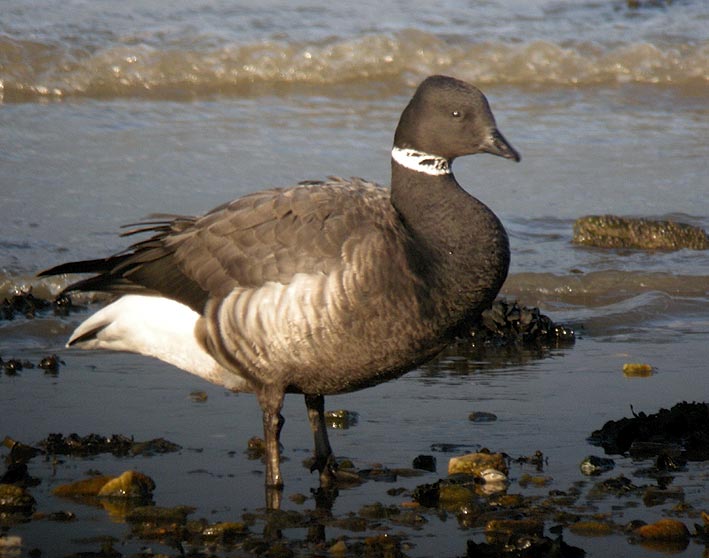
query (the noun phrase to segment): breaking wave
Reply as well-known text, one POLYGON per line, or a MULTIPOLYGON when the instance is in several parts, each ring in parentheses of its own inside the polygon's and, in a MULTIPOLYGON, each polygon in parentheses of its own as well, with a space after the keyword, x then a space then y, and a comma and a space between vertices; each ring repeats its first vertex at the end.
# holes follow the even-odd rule
POLYGON ((479 84, 530 87, 589 86, 623 83, 657 84, 690 88, 705 88, 709 77, 709 42, 661 47, 647 42, 606 46, 595 43, 563 44, 540 40, 524 44, 510 44, 499 42, 470 42, 443 38, 426 32, 409 30, 388 34, 376 34, 349 39, 336 38, 314 43, 279 41, 268 41, 207 47, 183 43, 164 47, 142 44, 113 44, 104 48, 69 46, 57 43, 20 40, 0 35, 0 102, 22 102, 78 96, 94 98, 116 97, 183 98, 217 94, 238 96, 294 86, 327 85, 367 86, 374 81, 410 86, 428 74, 446 72, 479 84))

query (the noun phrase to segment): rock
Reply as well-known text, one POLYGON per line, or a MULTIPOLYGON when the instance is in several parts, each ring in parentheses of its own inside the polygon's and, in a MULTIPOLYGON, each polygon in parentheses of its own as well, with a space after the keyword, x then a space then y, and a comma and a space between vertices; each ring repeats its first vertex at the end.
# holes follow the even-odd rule
POLYGON ((348 549, 346 544, 344 540, 340 540, 335 543, 329 547, 328 551, 334 555, 344 555, 348 549))
POLYGON ((93 497, 97 496, 103 487, 114 478, 106 475, 99 475, 66 484, 59 485, 52 489, 52 493, 57 496, 71 498, 78 498, 93 497))
POLYGON ((625 363, 622 370, 624 375, 630 377, 648 377, 652 376, 653 372, 653 368, 651 365, 642 363, 625 363))
POLYGON ((487 453, 479 452, 477 453, 471 453, 458 457, 454 457, 449 460, 448 473, 450 475, 461 473, 469 474, 482 479, 484 471, 489 479, 491 475, 490 470, 497 471, 506 477, 508 473, 508 466, 504 455, 500 453, 487 453))
POLYGON ((574 225, 573 242, 577 244, 606 248, 623 248, 647 250, 677 250, 685 248, 697 250, 705 250, 709 248, 709 239, 705 231, 699 227, 672 221, 624 217, 609 215, 588 216, 577 219, 574 225))
POLYGON ((663 488, 655 486, 649 486, 644 491, 642 499, 645 506, 650 507, 662 504, 669 500, 675 500, 681 503, 684 502, 685 494, 682 487, 671 487, 663 488))
POLYGON ((246 454, 247 452, 248 459, 253 460, 262 459, 265 455, 266 450, 265 446, 265 442, 262 437, 254 436, 248 440, 246 454))
POLYGON ((437 505, 447 510, 458 509, 471 503, 476 498, 475 486, 474 482, 464 484, 456 484, 442 483, 439 488, 439 499, 437 505))
POLYGON ((673 0, 626 0, 627 7, 630 9, 655 8, 665 8, 671 4, 672 4, 673 0))
POLYGON ((130 455, 152 456, 152 455, 176 452, 183 448, 179 445, 163 438, 156 438, 154 439, 142 442, 135 442, 130 446, 130 455))
POLYGON ((401 549, 401 540, 399 536, 385 533, 365 538, 364 544, 364 556, 384 556, 394 558, 404 557, 404 555, 401 549))
POLYGON ((248 528, 243 522, 219 522, 205 527, 202 532, 202 536, 211 540, 217 540, 221 542, 230 542, 249 533, 248 532, 248 528))
POLYGON ((652 524, 642 526, 634 530, 633 533, 642 539, 661 541, 672 541, 677 542, 684 541, 688 541, 690 536, 688 529, 682 522, 674 519, 664 518, 652 524))
POLYGON ((25 488, 18 486, 7 484, 0 484, 0 515, 17 513, 24 514, 30 514, 33 510, 36 504, 34 499, 25 488))
POLYGON ((206 392, 201 390, 195 390, 189 393, 189 395, 191 400, 195 402, 202 403, 206 402, 208 400, 208 396, 206 392))
POLYGON ((538 487, 542 487, 547 486, 553 482, 553 477, 549 476, 535 475, 530 475, 526 473, 519 478, 518 482, 520 486, 524 488, 530 485, 538 487))
POLYGON ((181 540, 185 533, 188 515, 194 512, 194 508, 183 506, 178 506, 170 508, 155 506, 143 506, 131 509, 124 519, 131 525, 132 534, 137 537, 148 540, 181 540))
POLYGON ((420 455, 413 459, 412 467, 415 469, 426 470, 424 471, 435 472, 436 470, 436 457, 429 455, 420 455))
POLYGON ((134 471, 127 471, 117 477, 101 475, 92 477, 71 483, 55 487, 52 491, 57 496, 73 498, 100 497, 105 498, 138 499, 145 499, 151 497, 155 484, 151 478, 141 473, 134 471))
POLYGON ((354 426, 358 423, 359 415, 357 412, 341 409, 339 410, 334 410, 325 412, 325 418, 328 427, 335 429, 347 429, 354 426))
POLYGON ((611 470, 615 467, 615 463, 613 459, 594 456, 588 456, 580 463, 580 470, 585 475, 598 475, 611 470))
POLYGON ((9 359, 11 360, 3 361, 2 365, 7 376, 15 376, 19 372, 26 368, 33 368, 33 364, 27 361, 22 361, 18 359, 9 359))
POLYGON ((440 489, 441 481, 438 482, 427 484, 417 486, 412 495, 413 498, 416 503, 424 507, 433 508, 437 507, 440 499, 440 489))
POLYGON ((359 516, 368 519, 387 519, 399 514, 400 510, 397 506, 393 505, 386 506, 379 502, 376 502, 372 504, 367 504, 361 507, 358 513, 359 516))
POLYGON ((544 522, 534 519, 494 519, 489 521, 485 526, 485 533, 487 541, 492 544, 503 544, 507 541, 520 535, 535 536, 542 537, 544 529, 544 522))
POLYGON ((606 479, 595 484, 589 492, 589 498, 595 498, 604 494, 612 494, 616 496, 623 496, 637 491, 643 488, 636 485, 628 478, 621 475, 620 476, 606 479))
POLYGON ((65 364, 56 354, 52 354, 43 358, 38 365, 39 368, 44 369, 46 373, 56 373, 59 369, 60 365, 65 364))
POLYGON ((590 443, 602 446, 607 454, 624 454, 634 448, 635 456, 639 456, 638 448, 654 448, 654 455, 643 453, 646 457, 662 454, 673 456, 675 448, 679 447, 683 457, 691 461, 700 461, 709 460, 709 403, 691 403, 684 402, 674 405, 670 410, 662 409, 651 416, 641 412, 630 418, 625 418, 615 421, 609 421, 599 430, 594 431, 589 438, 590 443))
POLYGON ((373 467, 375 468, 362 469, 357 472, 360 478, 369 481, 369 480, 381 482, 395 482, 397 479, 397 472, 393 470, 383 467, 373 467))
POLYGON ((98 492, 98 497, 116 498, 141 499, 150 498, 155 488, 155 482, 149 477, 141 473, 134 471, 126 471, 118 477, 109 480, 98 492))
POLYGON ((468 418, 471 422, 493 422, 497 420, 497 416, 493 413, 481 411, 471 412, 468 418))
POLYGON ((569 528, 575 535, 594 537, 611 535, 614 531, 614 527, 609 523, 591 520, 582 520, 575 523, 571 524, 569 528))

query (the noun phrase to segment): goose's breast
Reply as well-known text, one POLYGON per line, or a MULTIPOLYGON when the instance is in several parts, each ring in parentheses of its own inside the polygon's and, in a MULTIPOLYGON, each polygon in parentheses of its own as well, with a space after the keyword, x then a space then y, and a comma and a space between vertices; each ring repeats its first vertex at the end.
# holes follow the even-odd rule
POLYGON ((430 318, 435 312, 429 307, 428 288, 411 268, 407 255, 398 242, 373 235, 369 238, 352 240, 353 245, 344 247, 342 265, 328 273, 297 273, 289 283, 270 282, 255 288, 238 288, 222 299, 210 301, 202 325, 205 344, 216 359, 225 367, 236 370, 255 384, 278 383, 292 390, 324 394, 348 391, 364 384, 375 383, 406 370, 440 348, 440 333, 434 330, 430 318))

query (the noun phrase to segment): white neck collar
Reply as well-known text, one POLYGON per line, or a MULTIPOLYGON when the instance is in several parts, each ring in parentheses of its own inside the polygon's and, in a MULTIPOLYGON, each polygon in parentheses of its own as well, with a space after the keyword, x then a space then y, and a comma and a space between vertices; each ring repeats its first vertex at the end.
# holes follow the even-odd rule
POLYGON ((434 155, 412 149, 393 147, 391 154, 393 159, 400 165, 408 169, 434 176, 439 176, 451 174, 450 164, 447 159, 434 155))

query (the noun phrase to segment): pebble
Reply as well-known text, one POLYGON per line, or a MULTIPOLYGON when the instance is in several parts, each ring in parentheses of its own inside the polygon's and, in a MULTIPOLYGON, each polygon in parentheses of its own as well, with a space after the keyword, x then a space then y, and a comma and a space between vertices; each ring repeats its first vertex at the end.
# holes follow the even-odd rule
POLYGON ((598 475, 611 470, 615 467, 615 463, 613 459, 589 455, 581 462, 580 467, 581 472, 585 475, 592 476, 598 475))
POLYGON ((36 504, 34 499, 25 488, 8 484, 0 484, 0 513, 31 513, 36 504))
POLYGON ((429 455, 420 455, 413 459, 412 466, 415 469, 423 470, 431 472, 436 472, 436 457, 429 455))
POLYGON ((468 418, 470 421, 475 422, 483 423, 488 422, 493 422, 497 420, 497 416, 493 413, 481 411, 471 412, 468 418))
POLYGON ((643 363, 625 363, 622 370, 624 375, 628 377, 649 377, 653 375, 653 368, 651 365, 643 363))
POLYGON ((155 489, 155 483, 150 477, 136 471, 126 471, 118 477, 110 479, 98 492, 99 497, 136 499, 149 498, 155 489))
POLYGON ((688 529, 681 521, 668 518, 663 518, 654 523, 641 526, 634 530, 634 534, 643 539, 663 541, 688 541, 690 536, 688 529))
POLYGON ((500 453, 489 453, 477 452, 451 458, 448 465, 448 474, 451 475, 459 473, 464 473, 483 478, 483 472, 486 472, 487 476, 490 477, 490 470, 494 470, 500 473, 506 477, 508 473, 508 466, 504 455, 500 453))

